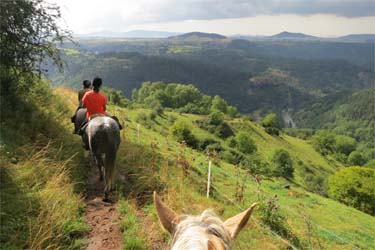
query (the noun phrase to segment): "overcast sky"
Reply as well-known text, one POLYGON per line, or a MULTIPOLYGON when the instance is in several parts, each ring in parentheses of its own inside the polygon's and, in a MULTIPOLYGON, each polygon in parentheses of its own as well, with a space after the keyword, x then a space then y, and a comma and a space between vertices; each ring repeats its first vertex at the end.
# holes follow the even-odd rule
POLYGON ((236 34, 269 35, 283 31, 300 32, 318 36, 336 36, 354 33, 375 33, 375 0, 46 0, 58 4, 61 8, 62 14, 66 24, 75 33, 82 34, 105 30, 107 31, 122 32, 137 29, 182 32, 199 31, 220 33, 226 35, 236 34))

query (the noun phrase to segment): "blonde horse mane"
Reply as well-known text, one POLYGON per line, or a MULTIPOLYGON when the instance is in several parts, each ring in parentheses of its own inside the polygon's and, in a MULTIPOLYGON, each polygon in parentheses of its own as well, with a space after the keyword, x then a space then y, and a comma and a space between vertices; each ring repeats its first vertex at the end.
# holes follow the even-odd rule
POLYGON ((225 228, 223 223, 221 219, 216 216, 213 211, 209 209, 204 211, 203 213, 197 216, 180 216, 181 222, 177 225, 176 230, 173 236, 172 245, 172 250, 208 250, 208 243, 210 239, 210 234, 214 233, 214 234, 220 238, 223 244, 225 250, 229 250, 229 243, 231 239, 230 234, 225 228))
POLYGON ((235 239, 238 234, 246 225, 257 203, 253 203, 249 208, 228 219, 224 222, 211 211, 213 210, 206 210, 201 214, 197 216, 192 216, 188 215, 180 216, 162 202, 160 198, 154 190, 154 205, 156 209, 159 220, 164 229, 172 235, 172 250, 230 250, 230 242, 235 239))

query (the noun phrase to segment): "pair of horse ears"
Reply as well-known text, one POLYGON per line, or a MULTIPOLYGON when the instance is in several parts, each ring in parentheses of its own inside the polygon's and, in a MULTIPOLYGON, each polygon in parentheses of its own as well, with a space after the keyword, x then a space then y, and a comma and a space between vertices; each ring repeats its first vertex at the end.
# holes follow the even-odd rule
MULTIPOLYGON (((172 210, 165 205, 155 191, 153 195, 154 200, 154 204, 160 221, 165 230, 172 234, 175 228, 180 221, 179 216, 172 210)), ((247 223, 251 215, 253 210, 259 203, 254 203, 246 210, 228 219, 224 223, 224 225, 230 234, 231 238, 234 239, 247 223)))

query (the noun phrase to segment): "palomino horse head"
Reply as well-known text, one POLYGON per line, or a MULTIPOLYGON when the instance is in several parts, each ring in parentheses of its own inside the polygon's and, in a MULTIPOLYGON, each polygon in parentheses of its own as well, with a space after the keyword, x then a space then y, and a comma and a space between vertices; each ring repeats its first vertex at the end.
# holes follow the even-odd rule
POLYGON ((173 237, 171 250, 230 250, 230 244, 247 223, 254 208, 256 207, 257 203, 252 204, 248 209, 228 219, 224 222, 222 221, 209 210, 206 210, 201 214, 197 216, 179 216, 162 202, 158 195, 154 191, 154 204, 160 221, 164 229, 170 233, 173 237))

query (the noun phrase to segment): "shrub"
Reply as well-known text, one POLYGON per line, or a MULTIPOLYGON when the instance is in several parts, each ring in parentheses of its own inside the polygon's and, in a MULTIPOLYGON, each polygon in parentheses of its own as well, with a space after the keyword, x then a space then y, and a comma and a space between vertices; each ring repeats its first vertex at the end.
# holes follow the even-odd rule
POLYGON ((265 129, 265 130, 268 134, 275 135, 279 135, 280 128, 280 123, 278 118, 276 114, 274 113, 270 113, 272 114, 268 114, 263 120, 262 125, 265 129))
POLYGON ((342 153, 333 153, 332 156, 338 161, 342 163, 346 164, 348 159, 348 156, 342 153))
POLYGON ((270 113, 272 114, 269 114, 263 119, 262 124, 263 127, 271 127, 279 129, 281 128, 280 125, 279 119, 278 118, 276 114, 274 113, 270 113))
POLYGON ((375 216, 375 169, 368 168, 362 167, 347 167, 349 168, 344 168, 338 171, 333 175, 329 177, 329 191, 328 189, 329 196, 343 203, 354 207, 362 211, 370 214, 375 216))
POLYGON ((224 119, 224 113, 219 111, 212 111, 214 112, 210 113, 208 120, 209 124, 215 125, 217 126, 223 123, 224 119))
POLYGON ((190 147, 196 148, 197 146, 197 140, 193 134, 192 134, 190 125, 187 123, 181 120, 176 120, 178 121, 175 121, 172 127, 172 134, 176 137, 179 142, 185 141, 187 145, 192 146, 190 147))
POLYGON ((327 188, 328 190, 327 184, 327 180, 324 176, 319 173, 314 172, 309 168, 302 163, 304 162, 299 161, 299 165, 301 165, 301 169, 302 169, 304 174, 302 175, 301 176, 303 180, 305 185, 308 189, 309 191, 317 193, 323 196, 327 196, 327 188))
POLYGON ((235 137, 236 142, 236 146, 239 151, 246 154, 250 154, 257 151, 257 147, 251 136, 248 132, 242 131, 240 131, 235 137))
POLYGON ((355 139, 351 138, 352 137, 342 135, 338 135, 335 139, 334 148, 335 152, 341 153, 347 155, 348 155, 353 151, 355 150, 356 146, 357 143, 356 143, 355 139))
POLYGON ((241 164, 239 163, 243 160, 243 156, 238 151, 229 149, 226 149, 222 151, 221 150, 220 155, 221 159, 227 161, 229 163, 236 165, 241 164))
POLYGON ((273 153, 271 157, 271 161, 272 161, 275 167, 275 172, 278 176, 282 176, 288 178, 292 178, 293 176, 294 170, 293 163, 288 151, 287 151, 283 149, 276 149, 273 153))
POLYGON ((351 152, 348 158, 348 162, 352 165, 361 166, 365 164, 366 162, 366 161, 360 152, 356 151, 352 151, 354 152, 351 152))
POLYGON ((270 164, 266 161, 263 158, 260 154, 252 154, 251 156, 247 157, 241 161, 241 166, 242 164, 243 168, 248 169, 250 170, 252 174, 259 174, 265 176, 272 177, 274 174, 274 170, 270 164))
POLYGON ((214 139, 210 138, 200 138, 199 141, 199 149, 203 151, 207 149, 206 148, 210 145, 215 144, 220 144, 220 142, 214 139))
POLYGON ((312 143, 315 149, 319 152, 325 155, 333 152, 334 151, 335 139, 335 135, 332 133, 326 130, 320 130, 313 136, 312 137, 312 143))
POLYGON ((266 127, 265 129, 266 133, 271 134, 269 135, 274 135, 278 136, 280 132, 280 130, 276 128, 272 127, 266 127))
POLYGON ((224 122, 217 127, 216 126, 215 134, 220 137, 224 139, 234 135, 234 133, 231 127, 225 122, 224 122))
POLYGON ((208 145, 205 150, 208 152, 213 152, 213 151, 217 152, 221 152, 223 149, 223 148, 220 143, 214 143, 209 145, 208 145))
POLYGON ((270 229, 278 234, 284 238, 288 239, 291 243, 301 249, 301 243, 298 238, 293 232, 287 222, 288 218, 279 208, 277 203, 278 199, 277 195, 273 196, 265 202, 261 203, 258 210, 258 213, 262 222, 263 223, 270 227, 270 229))

